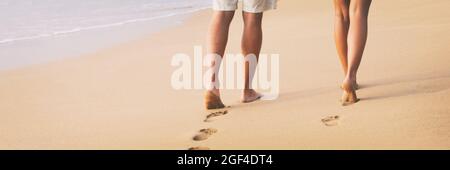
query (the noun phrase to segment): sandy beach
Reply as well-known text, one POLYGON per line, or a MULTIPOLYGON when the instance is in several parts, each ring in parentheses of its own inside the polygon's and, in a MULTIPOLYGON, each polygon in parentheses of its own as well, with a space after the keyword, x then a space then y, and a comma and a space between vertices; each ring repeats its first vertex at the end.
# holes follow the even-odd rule
MULTIPOLYGON (((0 72, 0 149, 158 149, 183 150, 192 147, 206 147, 214 150, 245 149, 450 149, 450 49, 447 45, 450 41, 450 0, 416 0, 374 1, 371 7, 369 37, 358 78, 361 88, 358 92, 361 102, 344 108, 339 102, 341 91, 339 87, 343 77, 333 41, 333 24, 334 14, 332 1, 305 1, 281 0, 277 10, 264 13, 264 40, 262 53, 276 53, 280 55, 280 94, 278 100, 262 101, 243 105, 239 101, 240 94, 238 90, 223 90, 223 102, 231 107, 219 111, 227 111, 225 115, 216 116, 213 121, 204 121, 206 116, 216 111, 205 111, 203 104, 203 90, 174 90, 171 85, 171 76, 175 68, 170 65, 173 54, 181 53, 193 55, 195 45, 205 46, 207 30, 212 10, 205 10, 195 13, 182 26, 172 27, 138 40, 125 43, 86 55, 0 72), (211 128, 215 132, 206 140, 198 141, 192 140, 200 129, 211 128), (328 117, 337 118, 329 123, 322 122, 328 117)), ((239 53, 243 15, 238 11, 232 25, 227 53, 239 53)))

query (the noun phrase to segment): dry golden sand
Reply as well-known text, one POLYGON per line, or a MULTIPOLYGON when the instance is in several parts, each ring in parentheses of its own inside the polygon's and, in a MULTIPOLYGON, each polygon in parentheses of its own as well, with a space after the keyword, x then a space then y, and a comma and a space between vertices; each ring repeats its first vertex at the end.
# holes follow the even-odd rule
MULTIPOLYGON (((0 72, 0 149, 187 149, 192 147, 218 149, 450 149, 450 49, 447 45, 450 41, 450 0, 414 0, 374 1, 371 10, 369 39, 358 79, 361 89, 357 92, 362 101, 349 107, 342 107, 339 103, 342 74, 333 44, 333 12, 332 1, 285 1, 280 1, 279 10, 265 13, 264 27, 265 35, 263 53, 280 53, 281 96, 276 101, 263 101, 251 104, 239 104, 239 93, 235 91, 223 91, 223 101, 230 106, 226 115, 219 116, 212 122, 203 122, 209 113, 203 110, 203 91, 195 90, 176 91, 171 88, 170 77, 174 68, 170 66, 171 56, 180 52, 192 54, 194 45, 204 45, 210 10, 197 13, 182 27, 172 28, 138 41, 127 43, 89 55, 15 70, 0 72), (199 129, 214 128, 217 132, 204 141, 192 141, 199 129), (336 117, 331 126, 324 125, 323 118, 336 117)), ((241 14, 237 14, 232 26, 228 53, 238 53, 242 24, 241 14)))

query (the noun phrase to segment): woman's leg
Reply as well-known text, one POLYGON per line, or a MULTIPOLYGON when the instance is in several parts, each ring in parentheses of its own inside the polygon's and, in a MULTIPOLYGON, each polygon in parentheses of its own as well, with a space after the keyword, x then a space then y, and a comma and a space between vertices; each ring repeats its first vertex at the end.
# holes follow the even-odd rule
POLYGON ((254 74, 255 74, 257 61, 261 50, 263 34, 262 29, 262 23, 263 13, 255 13, 243 12, 244 26, 241 48, 242 48, 242 54, 247 57, 247 56, 252 55, 257 58, 253 63, 245 62, 245 84, 243 92, 242 101, 246 103, 255 101, 261 98, 261 94, 257 93, 251 86, 252 79, 254 74))
POLYGON ((344 104, 349 104, 354 103, 358 101, 355 90, 355 85, 357 73, 362 57, 364 50, 367 38, 368 26, 368 16, 371 0, 351 0, 349 10, 350 22, 348 40, 348 63, 349 63, 345 79, 343 83, 344 94, 342 99, 344 104))
MULTIPOLYGON (((212 18, 211 24, 209 28, 208 43, 208 54, 215 54, 223 57, 224 55, 228 39, 229 27, 234 15, 234 11, 215 11, 212 18)), ((220 92, 218 87, 214 86, 214 87, 206 92, 205 99, 205 104, 207 109, 216 109, 225 107, 220 99, 220 92)), ((211 63, 210 68, 212 70, 218 70, 218 67, 220 67, 220 63, 211 63)), ((210 80, 212 84, 217 84, 215 78, 217 76, 213 74, 210 80)))
POLYGON ((335 38, 335 42, 340 61, 342 68, 344 72, 344 75, 346 75, 348 67, 348 63, 347 52, 348 49, 347 44, 348 32, 350 21, 349 14, 349 10, 350 0, 334 0, 335 12, 335 30, 334 34, 335 38))

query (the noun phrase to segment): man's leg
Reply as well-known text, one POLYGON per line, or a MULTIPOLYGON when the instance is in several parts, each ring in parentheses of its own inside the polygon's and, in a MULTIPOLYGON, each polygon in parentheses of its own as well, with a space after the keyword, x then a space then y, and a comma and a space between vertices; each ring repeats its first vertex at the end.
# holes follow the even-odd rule
MULTIPOLYGON (((262 23, 263 13, 255 13, 243 12, 244 28, 241 47, 242 49, 242 54, 245 56, 253 55, 257 58, 255 62, 257 62, 261 49, 263 33, 262 32, 262 23)), ((251 63, 247 62, 245 64, 245 84, 243 92, 242 101, 245 103, 252 102, 261 98, 261 94, 257 93, 251 86, 252 78, 255 73, 256 69, 256 63, 251 63), (254 67, 251 67, 251 64, 254 64, 254 67)))
MULTIPOLYGON (((209 56, 213 56, 210 54, 214 54, 223 57, 225 52, 226 44, 227 46, 229 27, 234 15, 234 11, 215 11, 213 15, 211 23, 209 28, 208 43, 208 52, 209 56)), ((205 104, 207 109, 216 109, 225 107, 220 98, 220 93, 218 85, 219 84, 214 73, 210 79, 210 83, 212 88, 207 91, 205 95, 205 104)), ((210 69, 215 70, 219 70, 220 63, 214 63, 214 62, 210 64, 210 69)))

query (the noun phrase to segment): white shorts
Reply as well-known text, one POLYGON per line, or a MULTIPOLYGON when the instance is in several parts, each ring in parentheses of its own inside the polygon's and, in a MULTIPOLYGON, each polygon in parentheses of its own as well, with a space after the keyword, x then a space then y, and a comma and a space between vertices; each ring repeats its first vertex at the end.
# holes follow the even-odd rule
MULTIPOLYGON (((277 5, 277 0, 242 0, 243 6, 243 11, 251 13, 260 13, 268 10, 275 9, 276 9, 277 5)), ((238 9, 238 1, 240 0, 213 0, 213 9, 217 11, 234 11, 238 9)))

